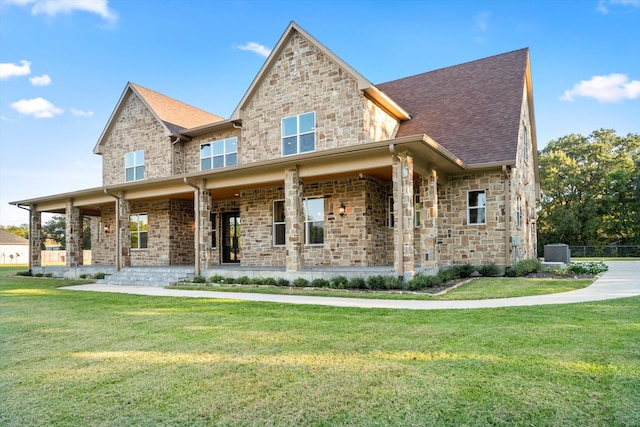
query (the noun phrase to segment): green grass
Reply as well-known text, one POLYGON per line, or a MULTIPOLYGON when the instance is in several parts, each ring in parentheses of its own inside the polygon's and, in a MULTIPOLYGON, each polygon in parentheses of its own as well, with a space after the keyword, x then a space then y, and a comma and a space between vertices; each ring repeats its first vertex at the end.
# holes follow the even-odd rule
POLYGON ((9 275, 14 275, 20 272, 28 271, 29 268, 27 264, 0 264, 0 276, 9 275))
POLYGON ((114 426, 238 425, 383 426, 431 425, 556 426, 631 426, 640 424, 640 297, 571 305, 490 309, 419 311, 308 306, 209 299, 155 297, 60 290, 55 287, 76 282, 47 279, 0 277, 0 426, 46 425, 51 426, 89 425, 114 426))
POLYGON ((390 292, 362 291, 353 290, 309 289, 289 287, 260 287, 248 285, 238 286, 216 285, 212 286, 181 284, 170 288, 193 290, 204 290, 226 292, 263 293, 270 294, 318 296, 372 299, 418 300, 457 300, 480 299, 502 298, 528 296, 565 292, 585 287, 592 283, 594 279, 536 279, 514 278, 480 278, 471 281, 442 295, 432 295, 429 291, 421 292, 396 291, 390 292))

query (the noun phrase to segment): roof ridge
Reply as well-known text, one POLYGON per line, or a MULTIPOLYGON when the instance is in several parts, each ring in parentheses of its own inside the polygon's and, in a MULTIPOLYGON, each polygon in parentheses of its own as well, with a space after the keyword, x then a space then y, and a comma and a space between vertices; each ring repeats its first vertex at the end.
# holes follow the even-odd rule
POLYGON ((438 68, 424 72, 402 77, 396 79, 383 82, 376 83, 375 86, 382 85, 390 83, 423 75, 453 68, 455 68, 474 63, 487 61, 495 58, 512 54, 523 51, 529 51, 529 47, 525 47, 523 48, 517 49, 507 52, 497 54, 472 60, 461 63, 438 68))

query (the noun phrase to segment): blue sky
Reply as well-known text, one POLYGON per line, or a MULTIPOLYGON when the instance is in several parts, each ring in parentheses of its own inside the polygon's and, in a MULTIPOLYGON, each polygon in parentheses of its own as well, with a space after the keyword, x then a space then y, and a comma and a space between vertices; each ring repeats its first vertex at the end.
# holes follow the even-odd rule
POLYGON ((401 0, 386 1, 322 0, 273 1, 254 0, 0 0, 0 225, 17 225, 28 222, 27 212, 7 202, 101 186, 101 157, 91 153, 128 80, 221 116, 229 117, 290 21, 294 21, 375 84, 522 48, 530 47, 535 109, 539 149, 553 139, 572 133, 588 134, 599 128, 613 128, 621 135, 640 131, 640 0, 437 1, 401 0))

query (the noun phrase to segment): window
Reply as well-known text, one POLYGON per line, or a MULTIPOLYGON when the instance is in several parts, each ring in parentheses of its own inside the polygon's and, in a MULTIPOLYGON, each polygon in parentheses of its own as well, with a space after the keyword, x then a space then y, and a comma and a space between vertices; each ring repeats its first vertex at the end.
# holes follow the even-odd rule
POLYGON ((481 225, 486 223, 486 196, 484 190, 477 191, 468 191, 468 224, 474 224, 481 225))
POLYGON ((519 227, 522 225, 522 218, 521 203, 521 199, 519 195, 517 195, 516 198, 516 226, 519 227))
POLYGON ((273 202, 273 246, 282 246, 286 244, 285 221, 285 204, 284 200, 278 200, 273 202))
POLYGON ((137 150, 139 151, 130 152, 125 154, 125 181, 130 182, 144 179, 144 150, 137 150))
POLYGON ((130 216, 131 249, 146 249, 148 246, 148 214, 136 214, 130 216))
POLYGON ((237 164, 237 137, 229 138, 202 144, 200 148, 201 170, 206 170, 225 167, 228 166, 233 166, 237 164))
POLYGON ((394 198, 392 197, 388 197, 388 218, 387 223, 389 228, 394 228, 394 198))
POLYGON ((305 230, 305 243, 308 245, 316 245, 324 243, 324 198, 311 198, 304 200, 305 230))
POLYGON ((420 213, 421 209, 420 196, 418 195, 414 195, 414 227, 419 229, 420 225, 420 213))
POLYGON ((212 230, 211 245, 212 249, 217 247, 217 238, 218 218, 217 213, 210 213, 212 230))
POLYGON ((282 155, 285 156, 314 151, 315 149, 315 113, 312 112, 282 119, 282 155))

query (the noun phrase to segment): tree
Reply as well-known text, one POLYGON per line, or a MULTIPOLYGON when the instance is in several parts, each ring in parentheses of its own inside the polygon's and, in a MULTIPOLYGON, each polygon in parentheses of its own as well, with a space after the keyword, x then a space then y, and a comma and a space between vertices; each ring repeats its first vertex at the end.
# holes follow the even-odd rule
POLYGON ((19 226, 12 226, 14 225, 6 226, 1 226, 0 224, 0 229, 3 229, 11 233, 24 238, 28 238, 28 234, 29 230, 28 224, 22 224, 19 226))
MULTIPOLYGON (((61 249, 64 249, 66 244, 66 218, 62 215, 55 215, 41 227, 44 239, 49 239, 61 245, 61 249)), ((84 217, 83 226, 83 240, 82 245, 83 249, 91 249, 91 221, 89 217, 84 217)))
POLYGON ((572 134, 551 141, 546 148, 539 153, 539 161, 542 198, 538 225, 539 245, 562 242, 572 245, 600 245, 614 243, 640 244, 640 134, 629 134, 625 137, 617 136, 613 130, 600 129, 587 136, 572 134))

